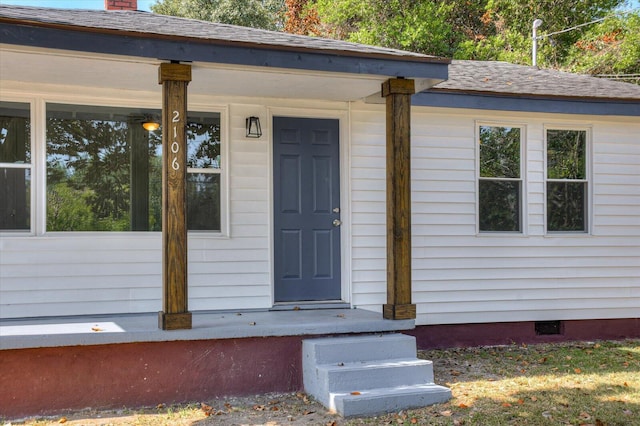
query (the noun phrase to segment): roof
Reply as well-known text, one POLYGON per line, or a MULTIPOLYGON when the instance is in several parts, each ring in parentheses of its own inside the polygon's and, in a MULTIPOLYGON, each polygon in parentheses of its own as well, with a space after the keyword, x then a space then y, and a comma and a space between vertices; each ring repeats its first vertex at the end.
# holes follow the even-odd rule
POLYGON ((304 36, 280 32, 156 14, 142 11, 62 9, 22 6, 0 5, 0 19, 8 19, 42 25, 115 32, 136 34, 142 36, 156 36, 236 44, 242 44, 266 47, 301 49, 308 51, 330 52, 341 55, 351 55, 400 58, 419 62, 427 62, 450 63, 448 59, 395 49, 371 46, 338 40, 304 36))
POLYGON ((488 93, 506 95, 565 98, 595 98, 625 100, 640 100, 640 85, 608 80, 585 75, 575 74, 553 70, 513 64, 504 62, 489 61, 453 60, 449 68, 449 79, 432 87, 431 92, 445 92, 452 91, 470 94, 484 94, 488 93))
POLYGON ((50 8, 0 5, 0 42, 10 44, 190 62, 205 62, 320 71, 427 79, 436 86, 414 96, 412 102, 417 105, 464 108, 612 115, 627 115, 640 116, 640 86, 581 75, 493 61, 450 60, 406 51, 347 42, 161 15, 138 11, 112 11, 50 8))

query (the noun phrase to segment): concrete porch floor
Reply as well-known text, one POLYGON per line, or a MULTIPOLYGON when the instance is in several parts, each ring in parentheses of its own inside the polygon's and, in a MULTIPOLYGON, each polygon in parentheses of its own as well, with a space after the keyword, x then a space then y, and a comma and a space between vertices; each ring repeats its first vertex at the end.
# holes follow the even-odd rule
POLYGON ((152 342, 185 341, 261 337, 304 336, 361 333, 388 332, 410 330, 416 326, 414 320, 384 320, 382 314, 360 309, 326 309, 308 310, 302 309, 285 311, 211 312, 193 312, 193 328, 189 330, 164 331, 158 328, 157 313, 26 319, 10 319, 0 320, 0 350, 87 345, 152 342))

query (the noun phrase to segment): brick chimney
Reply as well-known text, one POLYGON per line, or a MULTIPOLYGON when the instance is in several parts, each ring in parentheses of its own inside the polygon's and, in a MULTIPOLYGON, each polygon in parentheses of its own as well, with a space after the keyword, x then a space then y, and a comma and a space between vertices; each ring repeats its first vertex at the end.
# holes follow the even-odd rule
POLYGON ((134 11, 137 10, 137 0, 104 0, 105 10, 130 10, 134 11))

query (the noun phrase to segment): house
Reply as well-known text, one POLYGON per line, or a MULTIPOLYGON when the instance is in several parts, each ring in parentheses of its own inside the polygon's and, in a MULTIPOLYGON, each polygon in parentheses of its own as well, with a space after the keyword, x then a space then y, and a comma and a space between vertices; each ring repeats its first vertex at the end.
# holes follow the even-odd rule
POLYGON ((301 389, 300 342, 304 336, 401 331, 416 336, 420 347, 640 336, 640 86, 498 62, 454 61, 396 50, 156 15, 132 10, 67 10, 1 5, 0 12, 0 378, 13 391, 0 397, 0 415, 21 415, 45 410, 189 400, 215 395, 301 389))

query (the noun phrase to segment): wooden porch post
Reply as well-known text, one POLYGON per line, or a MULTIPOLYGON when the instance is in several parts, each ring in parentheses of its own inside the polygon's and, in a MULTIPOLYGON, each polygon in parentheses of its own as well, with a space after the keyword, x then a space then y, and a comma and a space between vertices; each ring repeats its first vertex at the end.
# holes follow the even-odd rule
POLYGON ((383 318, 396 320, 416 318, 416 305, 412 304, 411 271, 411 229, 410 142, 411 97, 415 92, 414 80, 397 78, 387 80, 382 86, 382 96, 386 98, 386 127, 387 183, 386 187, 387 215, 387 303, 383 307, 383 318))
POLYGON ((162 110, 162 154, 163 158, 162 177, 162 219, 163 287, 163 311, 159 312, 159 327, 164 330, 187 329, 192 328, 192 317, 188 309, 187 278, 187 233, 186 180, 186 130, 187 106, 187 86, 191 78, 191 65, 175 63, 162 63, 159 68, 159 82, 162 86, 163 105, 162 110))

